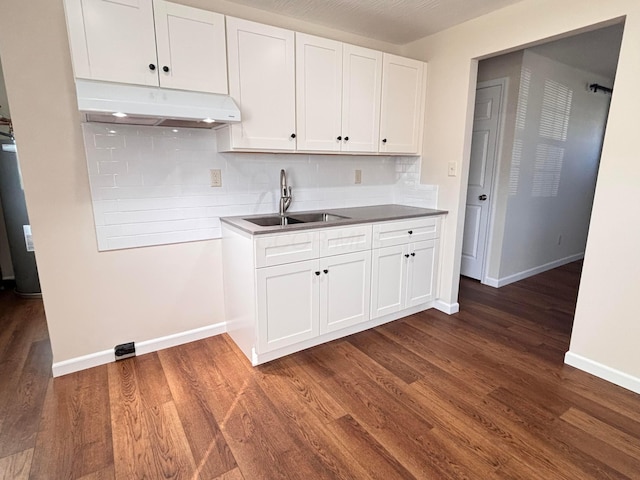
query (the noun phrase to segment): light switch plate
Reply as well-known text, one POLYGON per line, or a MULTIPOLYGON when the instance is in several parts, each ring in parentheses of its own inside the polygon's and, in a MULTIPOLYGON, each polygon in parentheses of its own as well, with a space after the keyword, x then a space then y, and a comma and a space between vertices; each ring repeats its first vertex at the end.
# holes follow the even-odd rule
POLYGON ((360 169, 356 169, 355 172, 355 184, 361 184, 362 182, 362 172, 360 169))
POLYGON ((455 162, 449 162, 448 165, 448 176, 450 176, 455 177, 457 174, 457 163, 455 162))

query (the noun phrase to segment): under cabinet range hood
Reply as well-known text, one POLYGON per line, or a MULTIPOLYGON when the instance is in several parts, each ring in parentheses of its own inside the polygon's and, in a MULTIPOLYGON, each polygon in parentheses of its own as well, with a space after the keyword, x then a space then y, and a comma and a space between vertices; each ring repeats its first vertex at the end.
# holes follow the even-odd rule
POLYGON ((211 128, 221 124, 237 122, 241 121, 241 114, 233 99, 228 95, 168 89, 156 87, 133 85, 76 79, 76 87, 79 110, 87 115, 87 121, 125 124, 182 127, 211 128))

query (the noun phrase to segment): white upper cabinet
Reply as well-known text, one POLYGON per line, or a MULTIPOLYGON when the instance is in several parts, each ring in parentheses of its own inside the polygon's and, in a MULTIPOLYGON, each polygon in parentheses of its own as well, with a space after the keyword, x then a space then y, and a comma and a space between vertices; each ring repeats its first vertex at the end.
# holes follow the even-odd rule
POLYGON ((69 35, 75 76, 81 78, 147 85, 158 85, 156 48, 152 0, 65 0, 69 35))
POLYGON ((297 149, 302 150, 335 151, 341 151, 342 129, 342 106, 343 46, 340 42, 304 34, 296 33, 296 67, 297 149))
POLYGON ((353 152, 377 152, 379 131, 380 98, 382 75, 382 53, 372 50, 305 34, 296 33, 296 82, 298 150, 314 151, 353 152))
POLYGON ((343 142, 342 151, 355 152, 378 152, 382 75, 382 52, 352 45, 344 44, 343 55, 343 89, 342 122, 343 142))
POLYGON ((419 153, 421 142, 424 108, 424 99, 425 63, 385 53, 383 59, 382 100, 380 124, 380 146, 379 151, 383 153, 414 154, 419 153))
POLYGON ((81 78, 218 93, 227 93, 226 74, 226 57, 223 15, 159 0, 65 0, 68 28, 75 76, 81 78))
POLYGON ((228 93, 226 51, 225 22, 224 15, 159 0, 154 0, 155 25, 157 48, 159 82, 161 87, 225 94, 228 93))
POLYGON ((230 149, 279 150, 296 150, 295 99, 295 65, 294 32, 287 30, 227 16, 227 35, 229 78, 229 92, 242 112, 242 123, 231 125, 230 149))

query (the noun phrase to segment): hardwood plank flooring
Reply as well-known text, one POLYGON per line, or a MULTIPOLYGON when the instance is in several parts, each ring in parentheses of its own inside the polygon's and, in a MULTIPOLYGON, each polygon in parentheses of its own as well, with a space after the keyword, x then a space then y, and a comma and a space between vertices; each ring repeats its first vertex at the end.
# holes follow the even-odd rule
POLYGON ((359 479, 640 479, 640 396, 563 364, 564 355, 568 348, 581 267, 577 262, 496 290, 463 277, 460 292, 461 313, 450 316, 431 310, 253 368, 226 334, 54 379, 50 376, 51 356, 42 302, 16 298, 10 291, 0 293, 0 480, 50 479, 77 480, 186 479, 192 480, 359 479))

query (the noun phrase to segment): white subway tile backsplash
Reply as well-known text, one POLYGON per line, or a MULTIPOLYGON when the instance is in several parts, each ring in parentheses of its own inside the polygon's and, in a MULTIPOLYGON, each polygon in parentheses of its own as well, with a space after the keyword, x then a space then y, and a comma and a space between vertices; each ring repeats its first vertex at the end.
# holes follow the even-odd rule
POLYGON ((93 138, 94 138, 94 144, 95 148, 100 149, 109 149, 124 148, 125 137, 121 135, 116 134, 112 134, 96 133, 93 138))
POLYGON ((118 188, 125 187, 142 187, 144 184, 143 179, 143 175, 139 173, 126 173, 122 174, 115 174, 115 183, 118 188))
POLYGON ((122 161, 114 161, 110 160, 108 161, 90 162, 94 164, 97 163, 98 171, 94 174, 127 174, 128 170, 127 167, 127 163, 122 161))
POLYGON ((294 200, 289 211, 326 209, 395 203, 434 208, 437 201, 437 187, 419 184, 420 159, 416 157, 349 156, 289 154, 216 153, 215 132, 204 129, 180 129, 85 123, 83 129, 99 251, 219 238, 221 234, 219 217, 226 216, 273 213, 278 210, 280 169, 286 169, 294 200), (222 187, 210 187, 210 169, 220 169, 222 176, 222 187), (362 184, 354 184, 356 168, 362 171, 362 184))
POLYGON ((98 188, 107 188, 116 186, 115 181, 115 175, 111 174, 97 174, 90 177, 93 185, 98 188))

